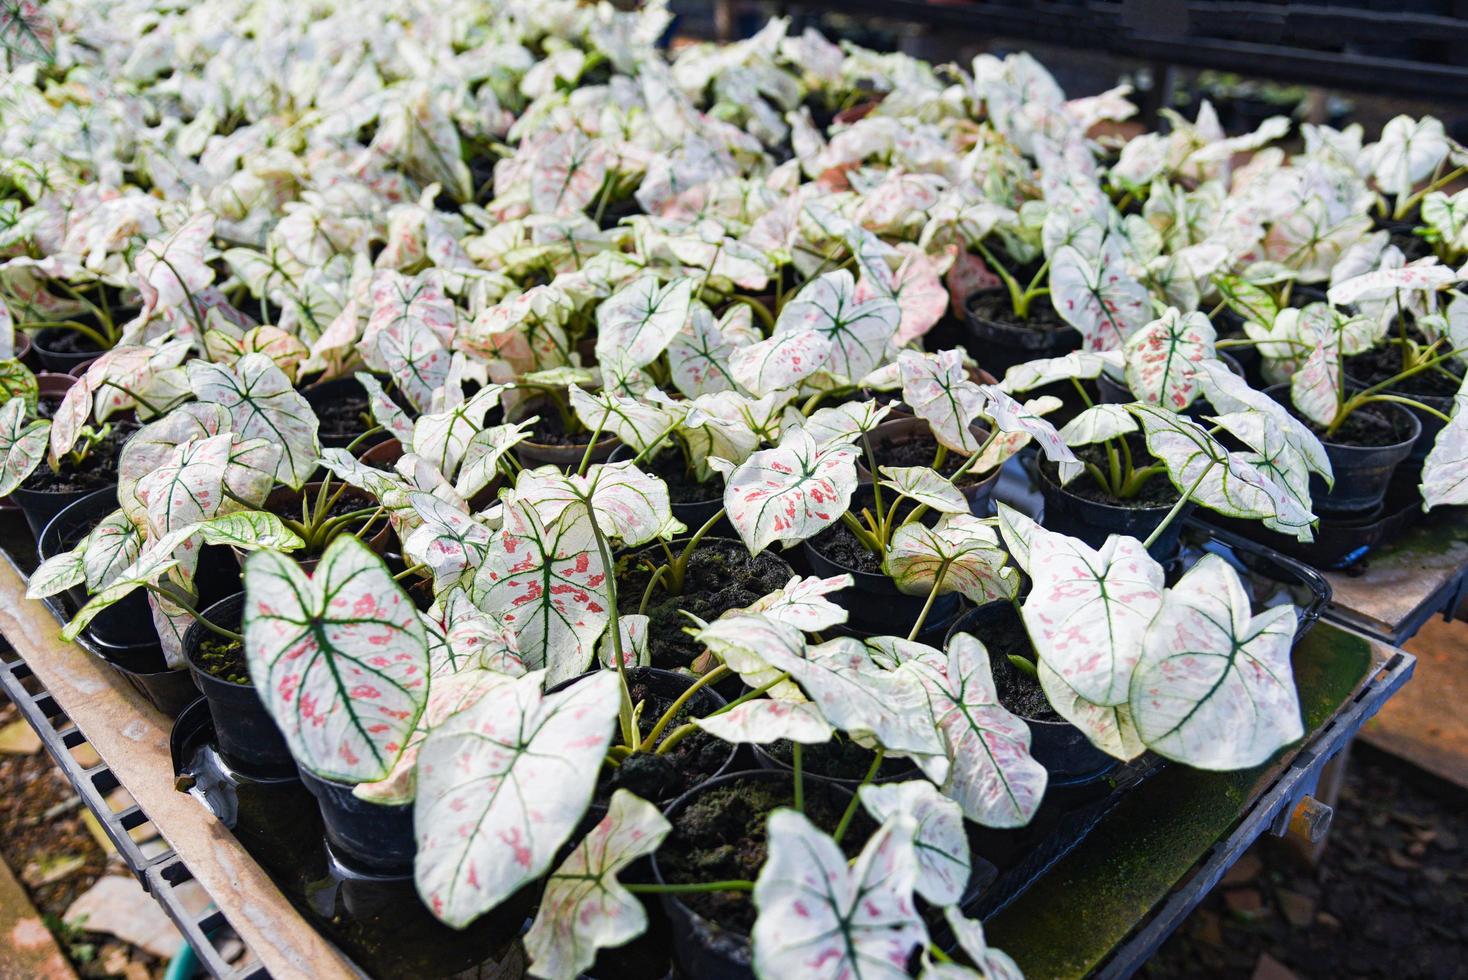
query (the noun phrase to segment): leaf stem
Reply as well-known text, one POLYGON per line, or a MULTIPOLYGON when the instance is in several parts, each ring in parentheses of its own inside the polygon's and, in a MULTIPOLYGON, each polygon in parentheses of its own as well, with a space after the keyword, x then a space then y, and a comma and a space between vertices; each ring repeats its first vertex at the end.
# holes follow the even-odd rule
POLYGON ((951 558, 944 558, 941 563, 925 603, 907 638, 910 642, 915 641, 922 629, 938 594, 952 560, 951 558))
POLYGON ((842 840, 860 804, 859 792, 861 787, 871 783, 885 758, 885 748, 879 747, 867 772, 855 792, 832 836, 834 841, 839 844, 842 840))
POLYGON ((649 734, 641 743, 639 750, 644 752, 652 750, 667 727, 678 714, 699 691, 733 672, 725 664, 720 664, 694 682, 675 700, 663 714, 649 734))
POLYGON ((1203 469, 1195 481, 1185 493, 1181 494, 1178 500, 1169 511, 1164 518, 1143 543, 1143 548, 1149 548, 1157 541, 1168 526, 1181 511, 1212 468, 1218 464, 1211 460, 1203 469))
POLYGON ((747 880, 722 880, 718 881, 697 883, 639 883, 623 882, 622 887, 634 894, 692 894, 723 891, 737 891, 748 892, 753 890, 754 883, 747 880))

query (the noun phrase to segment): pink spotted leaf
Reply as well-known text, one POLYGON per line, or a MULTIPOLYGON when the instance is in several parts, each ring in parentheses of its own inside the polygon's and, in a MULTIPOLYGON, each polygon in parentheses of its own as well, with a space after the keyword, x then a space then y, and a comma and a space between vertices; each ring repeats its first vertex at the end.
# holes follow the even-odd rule
POLYGON ((759 553, 775 541, 788 545, 805 539, 839 520, 857 486, 855 463, 858 451, 850 445, 835 445, 822 450, 805 430, 797 427, 784 434, 778 447, 756 452, 737 467, 727 466, 724 501, 727 515, 751 554, 759 553))

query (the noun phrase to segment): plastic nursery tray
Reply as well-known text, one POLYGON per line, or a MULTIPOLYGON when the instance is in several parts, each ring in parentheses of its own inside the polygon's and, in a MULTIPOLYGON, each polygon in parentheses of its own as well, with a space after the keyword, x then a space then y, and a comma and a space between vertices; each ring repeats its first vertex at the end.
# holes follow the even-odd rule
POLYGON ((1209 511, 1203 519, 1209 523, 1318 568, 1330 570, 1343 569, 1355 564, 1374 550, 1393 541, 1422 518, 1420 483, 1420 465, 1402 464, 1394 474, 1382 506, 1379 510, 1364 517, 1342 517, 1322 516, 1313 542, 1299 542, 1294 537, 1269 530, 1256 521, 1228 518, 1209 511))
MULTIPOLYGON (((997 878, 968 905, 965 913, 981 918, 991 917, 1019 897, 1053 865, 1079 845, 1099 822, 1128 795, 1168 765, 1165 760, 1149 753, 1127 764, 1120 763, 1094 779, 1077 783, 1052 783, 1036 816, 1027 827, 1011 830, 989 830, 970 825, 972 851, 997 867, 997 878)), ((1183 529, 1181 552, 1168 572, 1171 581, 1207 553, 1216 554, 1230 562, 1241 575, 1255 610, 1289 602, 1296 606, 1299 624, 1295 636, 1296 645, 1317 620, 1330 598, 1330 586, 1318 572, 1294 559, 1274 553, 1258 544, 1190 520, 1183 529)))

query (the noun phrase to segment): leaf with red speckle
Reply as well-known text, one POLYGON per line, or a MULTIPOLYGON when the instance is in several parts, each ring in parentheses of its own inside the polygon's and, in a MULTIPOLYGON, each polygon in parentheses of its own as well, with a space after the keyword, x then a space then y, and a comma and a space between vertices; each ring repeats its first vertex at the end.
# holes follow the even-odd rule
POLYGON ((806 539, 840 519, 848 507, 857 483, 855 464, 858 451, 850 445, 838 444, 822 450, 804 429, 792 428, 784 434, 778 447, 753 453, 742 465, 727 468, 724 502, 728 518, 753 556, 777 540, 786 545, 806 539))
POLYGON ((753 897, 759 913, 751 934, 755 973, 762 977, 798 977, 820 980, 860 977, 864 980, 906 980, 908 958, 927 941, 927 931, 915 908, 912 894, 918 871, 912 844, 915 823, 910 816, 898 815, 872 835, 852 867, 835 842, 795 810, 778 809, 770 816, 768 826, 768 856, 756 882, 753 897))
POLYGON ((960 350, 949 350, 934 354, 903 350, 898 359, 902 380, 903 399, 918 417, 927 421, 936 439, 950 450, 970 455, 981 447, 983 439, 970 428, 984 409, 986 399, 982 391, 966 375, 960 350))
POLYGON ((414 822, 418 848, 414 874, 419 895, 433 914, 450 926, 462 928, 544 872, 587 808, 611 738, 619 704, 617 673, 600 670, 556 694, 542 694, 543 670, 493 688, 473 705, 431 731, 419 752, 414 822))
POLYGON ((415 562, 427 566, 433 577, 434 594, 440 594, 458 584, 464 576, 482 565, 492 537, 492 531, 472 515, 456 508, 429 493, 415 492, 409 495, 409 502, 423 523, 406 536, 403 542, 404 554, 415 562))
POLYGON ((1076 457, 1059 435, 1053 424, 1036 413, 1033 402, 1021 404, 998 387, 991 385, 979 385, 979 389, 985 400, 982 414, 988 417, 999 431, 1006 434, 1023 434, 1033 439, 1047 458, 1056 463, 1075 462, 1076 457))
POLYGON ((859 787, 860 802, 874 820, 884 823, 900 814, 906 814, 916 822, 912 841, 917 866, 916 891, 926 900, 939 907, 955 904, 961 899, 971 872, 968 840, 964 827, 962 810, 956 802, 942 795, 932 783, 925 780, 915 779, 900 783, 870 784, 859 787))
POLYGON ((37 419, 27 421, 27 408, 24 397, 15 397, 8 401, 0 412, 0 466, 0 497, 8 497, 23 481, 27 479, 44 458, 52 424, 49 420, 37 419))
POLYGON ((793 576, 781 589, 761 598, 739 612, 746 614, 759 614, 771 620, 809 632, 818 632, 848 621, 848 611, 824 597, 852 586, 854 581, 850 573, 826 578, 793 576))
POLYGON ((495 687, 513 681, 513 676, 478 667, 434 678, 425 707, 407 743, 388 774, 382 780, 359 783, 352 792, 356 798, 383 805, 400 805, 412 802, 416 794, 416 769, 419 752, 429 732, 452 716, 469 708, 495 687))
POLYGON ((1039 659, 1049 665, 1079 696, 1101 706, 1125 703, 1131 674, 1141 652, 1141 639, 1162 601, 1164 570, 1134 538, 1112 535, 1099 551, 1063 534, 1037 529, 1030 537, 1027 569, 1033 584, 1021 611, 1039 659))
POLYGON ((1086 351, 1105 351, 1120 348, 1133 333, 1151 319, 1150 299, 1146 288, 1126 271, 1124 257, 1113 239, 1108 239, 1099 254, 1088 258, 1072 245, 1061 246, 1052 257, 1050 275, 1051 301, 1057 313, 1081 333, 1086 351))
POLYGON ((941 734, 950 764, 946 779, 940 782, 943 793, 958 802, 968 819, 987 827, 1008 828, 1024 826, 1032 819, 1045 792, 1049 773, 1030 755, 1031 733, 1024 721, 1004 708, 998 699, 987 650, 981 642, 967 634, 957 634, 948 644, 946 665, 941 668, 927 658, 913 659, 903 665, 918 674, 926 687, 932 718, 941 734))
POLYGON ((1023 973, 1011 957, 987 944, 980 921, 966 918, 957 907, 951 906, 944 910, 945 918, 963 952, 975 966, 971 968, 952 962, 933 962, 925 955, 923 970, 918 980, 1024 980, 1023 973))
POLYGON ((1263 763, 1280 748, 1300 738, 1304 732, 1290 657, 1298 620, 1293 605, 1274 606, 1252 617, 1250 600, 1236 570, 1220 556, 1208 554, 1169 590, 1145 637, 1141 658, 1131 679, 1129 706, 1140 737, 1151 749, 1168 758, 1205 770, 1243 769, 1263 763))
POLYGON ((745 389, 757 395, 765 395, 796 386, 823 368, 834 347, 830 338, 821 332, 813 329, 777 333, 769 338, 735 350, 730 359, 730 369, 736 382, 745 389))
POLYGON ((473 595, 481 609, 497 616, 515 630, 523 659, 533 669, 549 668, 551 684, 570 678, 584 671, 592 660, 595 642, 607 626, 611 599, 604 567, 587 510, 582 506, 567 507, 555 520, 545 521, 530 502, 517 494, 504 500, 502 529, 492 538, 486 558, 475 577, 473 595))
POLYGON ((1015 597, 1019 587, 1019 571, 1007 565, 1009 554, 1000 546, 997 533, 991 525, 966 513, 949 513, 931 528, 917 521, 903 524, 893 535, 883 567, 901 591, 914 595, 928 595, 941 574, 940 594, 958 592, 977 604, 1015 597))
POLYGON ((672 828, 655 806, 622 788, 613 795, 606 814, 549 878, 535 918, 523 941, 531 959, 530 974, 552 980, 573 980, 594 963, 598 949, 619 946, 642 934, 648 926, 643 904, 619 883, 616 875, 637 859, 656 850, 672 828))
POLYGON ((573 384, 569 388, 570 403, 579 420, 590 430, 613 434, 636 452, 640 453, 668 440, 675 425, 681 421, 688 411, 688 403, 669 399, 663 392, 655 388, 634 398, 605 389, 593 393, 585 391, 573 384))
POLYGON ((703 718, 694 719, 694 724, 718 738, 729 743, 745 743, 766 744, 781 740, 810 744, 818 744, 830 741, 833 730, 814 703, 807 701, 791 701, 768 698, 758 698, 703 718))
POLYGON ((411 734, 427 700, 430 668, 426 633, 413 604, 380 559, 355 537, 343 535, 333 541, 310 576, 291 559, 272 551, 258 551, 246 562, 243 628, 246 655, 256 690, 280 729, 298 763, 325 778, 351 782, 379 780, 388 773, 411 734))
MULTIPOLYGON (((670 375, 674 386, 688 399, 734 389, 735 383, 729 359, 737 349, 737 342, 746 339, 748 335, 734 326, 726 331, 724 325, 716 322, 711 311, 703 304, 695 304, 687 322, 672 339, 667 347, 670 375)), ((745 320, 750 316, 750 307, 735 303, 733 313, 743 310, 745 320)))
POLYGON ((205 259, 205 253, 214 232, 216 216, 206 210, 191 216, 165 238, 148 240, 136 257, 134 267, 135 280, 149 310, 186 308, 191 296, 213 282, 215 272, 205 259))
POLYGON ((1340 401, 1341 362, 1339 345, 1335 337, 1327 336, 1320 340, 1291 378, 1290 384, 1291 398, 1297 409, 1310 420, 1323 427, 1334 422, 1341 406, 1340 401))
POLYGON ((877 296, 864 300, 858 299, 855 281, 850 271, 842 269, 820 276, 803 287, 781 311, 775 327, 774 338, 789 334, 802 335, 813 331, 830 344, 825 360, 816 367, 852 382, 862 379, 881 363, 897 331, 903 313, 897 302, 886 296, 877 296))
POLYGON ((1042 659, 1037 665, 1038 679, 1048 701, 1058 714, 1084 733, 1093 745, 1110 755, 1124 761, 1129 761, 1141 755, 1146 749, 1138 733, 1128 704, 1101 706, 1082 698, 1042 659))
POLYGON ((1127 339, 1124 348, 1126 382, 1133 395, 1142 402, 1179 412, 1191 405, 1200 392, 1195 372, 1197 364, 1214 357, 1215 331, 1205 314, 1196 311, 1184 314, 1170 307, 1161 317, 1148 323, 1127 339))
POLYGON ((582 210, 595 199, 608 172, 607 146, 599 139, 588 138, 580 129, 571 128, 553 137, 535 154, 530 181, 530 201, 532 210, 537 214, 564 215, 582 210))
POLYGON ((48 64, 54 62, 55 55, 56 25, 36 0, 5 0, 0 5, 0 45, 15 56, 16 68, 23 60, 32 60, 48 64))
POLYGON ((515 492, 519 498, 532 503, 544 522, 551 523, 570 509, 591 510, 602 533, 630 547, 659 539, 670 540, 687 528, 672 516, 667 486, 663 481, 644 472, 628 460, 616 463, 592 465, 584 475, 565 475, 546 469, 522 472, 517 480, 515 492))
POLYGON ((846 402, 838 406, 819 409, 799 423, 823 449, 838 443, 852 443, 881 424, 891 411, 891 406, 878 403, 874 400, 846 402))
POLYGON ((454 304, 444 293, 442 282, 434 269, 409 278, 393 270, 379 270, 371 281, 371 311, 367 325, 357 348, 370 368, 388 374, 415 409, 422 411, 430 410, 434 393, 442 388, 449 374, 451 360, 448 346, 454 339, 457 317, 454 304))

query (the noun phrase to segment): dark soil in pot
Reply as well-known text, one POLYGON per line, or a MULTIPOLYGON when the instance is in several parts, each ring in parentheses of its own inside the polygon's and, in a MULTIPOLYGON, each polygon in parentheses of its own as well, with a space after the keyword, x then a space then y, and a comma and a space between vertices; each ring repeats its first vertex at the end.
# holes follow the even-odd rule
MULTIPOLYGON (((922 466, 931 467, 937 455, 939 444, 926 421, 914 418, 899 418, 882 423, 871 432, 868 437, 877 466, 900 467, 922 466)), ((968 498, 972 513, 986 517, 992 489, 1000 474, 996 469, 987 473, 969 471, 955 485, 968 498)), ((937 472, 950 479, 966 462, 965 454, 948 451, 937 472)), ((865 478, 872 477, 866 467, 868 460, 864 451, 858 458, 859 475, 865 478)), ((976 439, 981 443, 988 438, 988 430, 976 425, 971 428, 976 439)))
POLYGON ((982 368, 1001 378, 1011 366, 1038 358, 1059 356, 1082 345, 1081 333, 1063 321, 1046 296, 1037 297, 1031 304, 1026 320, 1016 319, 1007 290, 1000 288, 977 291, 965 302, 970 352, 982 368))
MULTIPOLYGON (((774 809, 794 805, 793 778, 788 774, 768 770, 757 773, 737 773, 715 779, 680 799, 666 811, 673 828, 654 858, 659 879, 672 884, 725 880, 756 879, 767 855, 767 818, 774 809)), ((734 933, 747 937, 757 914, 749 892, 718 892, 678 896, 675 900, 708 921, 734 933)), ((805 816, 817 827, 830 834, 837 827, 850 799, 849 793, 818 781, 808 781, 804 787, 805 816)), ((843 851, 854 858, 875 828, 863 810, 858 810, 841 844, 843 851)))
MULTIPOLYGON (((594 796, 594 805, 606 806, 616 789, 624 788, 647 800, 659 804, 667 803, 697 785, 721 773, 732 762, 736 747, 700 730, 683 738, 668 753, 639 752, 624 760, 619 768, 604 769, 594 796)), ((645 739, 669 708, 695 680, 687 675, 639 667, 629 674, 629 691, 633 705, 644 704, 639 720, 640 735, 645 739)), ((661 733, 659 745, 682 724, 715 711, 726 703, 723 697, 707 687, 694 694, 661 733)))
POLYGON ((117 461, 122 445, 137 428, 133 423, 118 422, 114 424, 108 436, 94 447, 86 459, 78 466, 63 462, 60 471, 53 471, 44 459, 32 474, 12 493, 11 498, 22 510, 37 540, 49 522, 65 507, 93 492, 108 487, 115 487, 117 480, 117 461))
POLYGON ((248 686, 252 685, 242 642, 210 633, 206 638, 200 641, 194 662, 198 670, 210 676, 235 685, 248 686))
POLYGON ((870 574, 881 574, 882 560, 877 554, 871 551, 841 522, 823 530, 810 539, 810 546, 830 561, 848 570, 870 574))
MULTIPOLYGON (((570 431, 555 409, 547 405, 531 403, 517 412, 519 419, 536 414, 539 420, 532 426, 530 438, 517 444, 513 450, 524 465, 534 466, 550 463, 562 468, 576 467, 584 456, 592 433, 582 430, 570 431)), ((591 454, 591 462, 605 462, 620 442, 615 436, 604 435, 597 443, 591 454)))
MULTIPOLYGON (((1443 370, 1434 369, 1411 376, 1385 390, 1389 393, 1400 394, 1421 402, 1448 417, 1452 414, 1454 397, 1468 368, 1461 359, 1455 358, 1445 364, 1443 370)), ((1344 366, 1347 384, 1354 388, 1366 388, 1394 377, 1401 372, 1403 363, 1402 348, 1397 344, 1387 344, 1347 359, 1344 366)), ((1409 459, 1420 460, 1426 458, 1445 423, 1438 416, 1404 405, 1421 423, 1421 432, 1414 443, 1409 459)))
MULTIPOLYGON (((808 777, 821 778, 844 784, 852 790, 864 780, 876 753, 837 733, 829 742, 802 746, 802 771, 808 777)), ((761 764, 793 773, 793 744, 784 739, 765 745, 755 745, 755 753, 761 764)), ((875 775, 874 782, 884 782, 919 777, 917 768, 911 759, 885 756, 875 775)))
MULTIPOLYGON (((1124 501, 1113 498, 1085 471, 1067 485, 1061 486, 1057 465, 1042 460, 1039 466, 1040 485, 1045 504, 1043 525, 1048 528, 1078 538, 1093 548, 1100 548, 1111 534, 1128 535, 1144 542, 1167 516, 1180 495, 1165 473, 1155 474, 1145 481, 1137 497, 1124 501)), ((1158 561, 1167 561, 1176 554, 1183 522, 1193 505, 1188 503, 1148 551, 1158 561)), ((1077 457, 1106 471, 1108 464, 1104 447, 1099 444, 1073 447, 1077 457)), ((1138 467, 1147 466, 1153 459, 1146 449, 1145 439, 1138 432, 1126 435, 1134 463, 1138 467)))
MULTIPOLYGON (((372 417, 370 399, 362 385, 353 378, 339 378, 306 388, 302 393, 320 420, 319 437, 324 448, 345 448, 376 424, 372 417)), ((384 431, 364 440, 359 446, 375 444, 391 437, 384 431)))
MULTIPOLYGON (((740 609, 783 587, 795 573, 783 559, 768 551, 752 557, 741 542, 729 539, 703 538, 687 565, 682 595, 671 595, 659 583, 652 595, 645 613, 649 616, 649 650, 652 666, 664 668, 686 667, 704 651, 702 646, 682 631, 689 621, 679 610, 685 610, 709 623, 731 609, 740 609)), ((636 614, 650 577, 667 561, 661 547, 655 544, 621 560, 618 571, 619 614, 636 614), (653 569, 639 559, 644 557, 653 563, 653 569)), ((676 557, 687 539, 672 541, 670 549, 676 557)))

